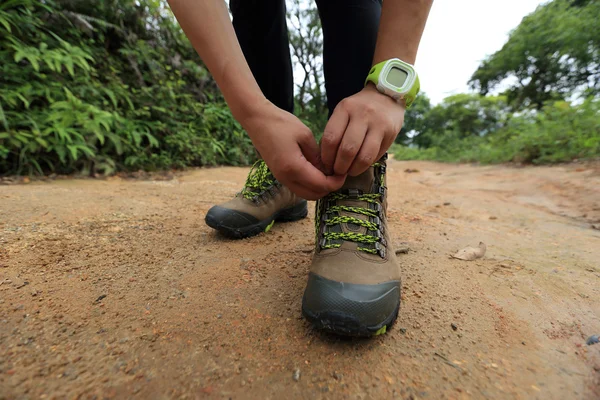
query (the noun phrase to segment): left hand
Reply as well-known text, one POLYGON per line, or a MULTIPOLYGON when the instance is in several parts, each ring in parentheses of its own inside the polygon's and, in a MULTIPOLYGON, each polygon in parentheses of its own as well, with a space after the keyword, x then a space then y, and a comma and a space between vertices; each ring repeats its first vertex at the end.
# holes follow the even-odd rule
POLYGON ((398 103, 388 96, 380 93, 373 84, 368 84, 362 91, 341 101, 336 107, 325 128, 321 143, 321 157, 327 173, 337 175, 345 175, 356 176, 365 171, 384 154, 393 143, 403 125, 405 110, 403 102, 398 103))

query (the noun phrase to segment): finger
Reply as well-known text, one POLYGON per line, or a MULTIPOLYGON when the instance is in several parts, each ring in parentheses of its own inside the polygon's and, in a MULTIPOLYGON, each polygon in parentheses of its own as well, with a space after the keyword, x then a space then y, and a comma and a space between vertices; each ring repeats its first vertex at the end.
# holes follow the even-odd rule
POLYGON ((349 176, 357 176, 369 169, 372 164, 378 160, 378 155, 382 146, 383 132, 379 130, 369 130, 361 147, 359 152, 349 170, 349 176))
POLYGON ((388 150, 392 145, 394 142, 397 135, 393 136, 393 135, 389 136, 384 136, 384 138, 382 142, 381 147, 379 151, 377 156, 376 161, 380 159, 388 150))
POLYGON ((287 185, 290 190, 299 196, 305 199, 310 200, 317 200, 322 198, 326 196, 330 193, 335 191, 342 187, 345 181, 345 176, 325 177, 328 181, 329 189, 321 191, 316 191, 305 186, 306 182, 294 181, 287 185))
POLYGON ((289 174, 292 178, 290 179, 297 185, 301 186, 305 191, 309 191, 315 198, 320 198, 331 192, 338 190, 344 183, 346 176, 332 175, 334 176, 327 176, 308 161, 304 156, 300 155, 289 167, 293 172, 289 174))
POLYGON ((292 191, 293 193, 302 198, 308 200, 317 200, 325 196, 321 193, 318 193, 306 188, 301 184, 297 182, 290 182, 286 183, 286 187, 292 191))
POLYGON ((345 175, 342 176, 338 175, 327 176, 321 171, 316 168, 306 160, 301 160, 298 165, 298 169, 295 175, 295 181, 316 193, 320 194, 323 196, 340 188, 343 184, 345 180, 345 175))
POLYGON ((311 164, 321 171, 326 171, 321 160, 321 155, 319 147, 311 131, 307 128, 309 134, 305 134, 299 137, 298 142, 303 155, 311 164))
POLYGON ((351 120, 343 135, 342 141, 339 145, 336 156, 334 166, 334 171, 336 175, 346 175, 361 147, 366 135, 367 129, 368 128, 366 122, 358 118, 354 120, 351 120))
POLYGON ((340 103, 335 109, 326 126, 321 141, 321 158, 327 173, 332 174, 338 148, 349 121, 349 115, 340 103))

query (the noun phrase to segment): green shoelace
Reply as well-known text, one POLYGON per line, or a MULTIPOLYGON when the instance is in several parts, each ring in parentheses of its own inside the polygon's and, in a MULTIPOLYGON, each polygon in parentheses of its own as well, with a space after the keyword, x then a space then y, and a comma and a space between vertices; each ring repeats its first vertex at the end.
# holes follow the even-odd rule
POLYGON ((275 178, 263 160, 259 160, 254 163, 248 176, 245 185, 240 194, 246 199, 254 201, 259 197, 272 188, 277 182, 275 178))
MULTIPOLYGON (((378 244, 385 246, 385 241, 381 234, 380 215, 381 209, 381 203, 383 199, 383 190, 378 193, 366 193, 355 195, 337 192, 331 194, 322 200, 326 205, 329 201, 350 200, 354 200, 363 201, 377 206, 376 209, 361 207, 355 207, 339 205, 325 206, 324 211, 326 215, 337 214, 326 218, 322 221, 326 227, 331 227, 345 223, 357 225, 367 228, 367 234, 351 232, 335 232, 324 230, 323 235, 323 239, 320 245, 321 249, 332 249, 341 247, 341 243, 332 243, 332 241, 350 241, 359 243, 358 250, 372 254, 380 254, 383 258, 385 249, 378 244), (361 219, 351 216, 342 216, 338 214, 343 211, 349 213, 360 214, 375 219, 376 222, 361 219), (373 247, 365 247, 360 245, 370 245, 373 247), (369 234, 373 232, 376 234, 369 234)), ((372 166, 380 169, 380 180, 378 183, 379 188, 385 188, 384 179, 385 167, 380 163, 376 163, 372 166)), ((320 210, 320 204, 317 208, 318 212, 316 223, 317 235, 319 231, 319 223, 321 220, 320 210)))

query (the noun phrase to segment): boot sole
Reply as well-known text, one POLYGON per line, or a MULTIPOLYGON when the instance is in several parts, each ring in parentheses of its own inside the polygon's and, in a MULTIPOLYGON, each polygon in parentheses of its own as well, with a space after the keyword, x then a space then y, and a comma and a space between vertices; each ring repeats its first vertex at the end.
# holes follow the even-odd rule
POLYGON ((315 328, 331 332, 338 335, 360 337, 370 337, 386 333, 396 321, 400 308, 400 281, 393 281, 375 285, 365 285, 344 283, 330 280, 311 273, 303 298, 302 307, 302 312, 305 317, 315 328))
POLYGON ((209 214, 206 215, 205 221, 208 226, 218 231, 226 237, 234 239, 239 239, 251 237, 259 234, 263 232, 267 232, 271 229, 275 222, 293 222, 305 218, 308 214, 307 201, 305 200, 287 209, 282 209, 268 218, 251 225, 235 228, 226 226, 209 214))

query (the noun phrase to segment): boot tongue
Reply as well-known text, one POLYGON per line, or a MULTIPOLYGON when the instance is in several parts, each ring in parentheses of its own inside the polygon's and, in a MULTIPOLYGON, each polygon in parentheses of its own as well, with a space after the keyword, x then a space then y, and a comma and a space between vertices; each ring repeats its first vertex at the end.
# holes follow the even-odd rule
POLYGON ((348 176, 341 190, 356 189, 360 190, 364 193, 369 193, 373 190, 374 176, 374 168, 371 166, 368 170, 359 175, 354 177, 348 176))

